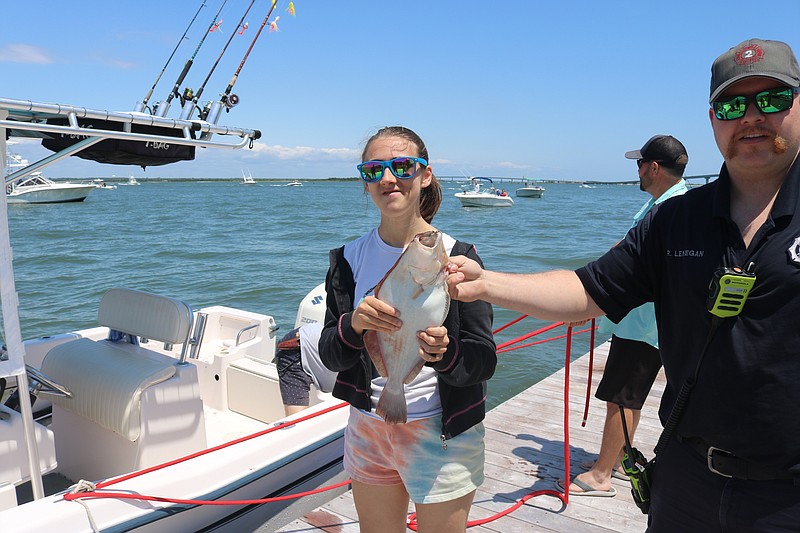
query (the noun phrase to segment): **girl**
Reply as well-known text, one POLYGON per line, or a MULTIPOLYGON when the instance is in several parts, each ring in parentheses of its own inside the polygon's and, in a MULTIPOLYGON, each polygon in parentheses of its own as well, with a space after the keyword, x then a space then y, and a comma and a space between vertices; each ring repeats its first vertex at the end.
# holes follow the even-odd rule
MULTIPOLYGON (((326 278, 327 304, 325 324, 319 344, 320 355, 325 366, 338 373, 333 395, 352 404, 345 436, 344 468, 352 478, 352 489, 362 532, 402 533, 406 528, 409 498, 415 503, 419 532, 464 532, 475 490, 483 482, 484 450, 482 421, 485 414, 486 382, 492 375, 496 365, 491 306, 484 302, 463 303, 452 301, 444 325, 419 332, 420 356, 427 362, 417 377, 404 387, 409 416, 406 424, 389 425, 373 412, 386 380, 376 371, 364 347, 363 335, 366 330, 395 331, 403 322, 394 308, 371 295, 373 290, 416 234, 436 229, 430 224, 441 202, 441 187, 429 165, 428 151, 419 136, 407 128, 396 126, 381 129, 367 141, 358 169, 368 192, 382 216, 379 227, 330 253, 330 268, 326 278)), ((473 246, 444 235, 445 247, 449 255, 464 255, 480 261, 473 246)))

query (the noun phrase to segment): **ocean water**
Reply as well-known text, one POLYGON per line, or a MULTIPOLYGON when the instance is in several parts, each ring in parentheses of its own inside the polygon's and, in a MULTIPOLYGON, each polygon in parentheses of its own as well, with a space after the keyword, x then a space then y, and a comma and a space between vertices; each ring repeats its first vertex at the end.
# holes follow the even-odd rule
MULTIPOLYGON (((292 328, 300 301, 310 289, 323 281, 328 265, 328 251, 367 232, 379 222, 379 213, 357 181, 304 181, 303 187, 287 187, 281 182, 266 182, 245 186, 235 182, 143 182, 138 186, 120 186, 114 190, 96 189, 83 203, 7 206, 23 339, 27 339, 95 326, 99 299, 109 287, 126 287, 178 297, 193 306, 224 305, 272 315, 283 332, 292 328)), ((453 194, 460 190, 457 182, 444 182, 444 199, 433 225, 459 239, 474 243, 487 268, 511 272, 529 272, 561 268, 575 269, 600 255, 624 236, 636 211, 649 197, 631 185, 599 185, 595 188, 582 188, 577 184, 547 184, 544 198, 516 198, 513 208, 463 208, 453 194)), ((565 340, 559 340, 500 354, 498 368, 489 385, 489 403, 493 407, 562 367, 565 361, 565 340)), ((496 335, 498 344, 549 324, 528 318, 496 335)), ((581 334, 573 340, 573 358, 589 350, 589 334, 581 334)), ((496 307, 494 325, 497 329, 520 315, 496 307)), ((563 327, 528 342, 566 333, 563 327)), ((500 183, 512 194, 518 183, 500 183)))

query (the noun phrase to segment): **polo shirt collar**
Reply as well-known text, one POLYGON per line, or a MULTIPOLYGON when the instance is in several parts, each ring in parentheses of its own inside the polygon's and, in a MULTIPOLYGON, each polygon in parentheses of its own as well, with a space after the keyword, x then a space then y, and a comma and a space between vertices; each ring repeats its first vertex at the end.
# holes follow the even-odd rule
MULTIPOLYGON (((796 212, 800 190, 800 157, 798 157, 790 168, 777 196, 771 212, 773 220, 783 216, 791 216, 796 212)), ((714 181, 715 187, 712 209, 712 216, 730 219, 730 178, 726 164, 723 163, 718 179, 714 181)))

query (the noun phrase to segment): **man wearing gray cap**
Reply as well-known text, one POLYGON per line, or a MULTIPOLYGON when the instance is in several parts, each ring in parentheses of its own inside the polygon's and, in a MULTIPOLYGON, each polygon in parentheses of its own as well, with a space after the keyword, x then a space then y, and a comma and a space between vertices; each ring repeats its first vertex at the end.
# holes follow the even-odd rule
POLYGON ((715 59, 712 68, 709 116, 716 141, 724 161, 718 180, 656 206, 619 244, 597 260, 577 270, 520 275, 487 271, 463 257, 451 257, 449 284, 452 297, 466 301, 480 299, 543 319, 576 321, 605 314, 614 321, 648 300, 654 302, 659 330, 659 347, 668 383, 662 398, 660 417, 665 426, 650 481, 649 532, 700 531, 732 531, 753 532, 798 531, 800 516, 800 303, 800 141, 800 68, 790 47, 783 42, 752 39, 739 44, 715 59))

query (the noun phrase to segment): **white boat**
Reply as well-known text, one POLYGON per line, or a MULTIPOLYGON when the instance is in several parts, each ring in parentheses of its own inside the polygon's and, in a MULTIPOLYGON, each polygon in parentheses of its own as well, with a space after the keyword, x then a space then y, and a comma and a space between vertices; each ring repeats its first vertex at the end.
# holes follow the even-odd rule
POLYGON ((242 179, 240 183, 242 184, 249 185, 253 185, 257 183, 252 176, 253 175, 245 175, 243 169, 242 172, 242 179))
POLYGON ((286 186, 302 186, 302 182, 301 182, 298 180, 293 180, 286 184, 286 186))
POLYGON ((491 178, 477 177, 472 177, 469 184, 460 192, 454 194, 464 207, 511 207, 514 203, 513 199, 502 189, 496 189, 493 185, 491 178))
MULTIPOLYGON (((308 490, 346 479, 342 471, 343 433, 349 411, 342 402, 312 390, 312 407, 285 418, 274 362, 277 326, 271 316, 217 305, 194 309, 175 297, 111 287, 98 302, 98 326, 22 341, 16 297, 7 218, 0 215, 0 292, 6 348, 0 355, 0 383, 9 387, 0 394, 0 518, 4 533, 68 531, 251 531, 261 527, 274 531, 336 495, 336 490, 308 499, 263 503, 262 499, 308 490), (9 402, 10 387, 23 392, 9 402), (28 394, 29 386, 37 395, 33 406, 28 394), (237 505, 202 505, 235 500, 237 505)), ((20 171, 30 173, 107 138, 155 145, 242 148, 261 136, 259 131, 191 121, 0 98, 0 150, 5 151, 6 136, 34 137, 57 133, 76 142, 20 171), (55 125, 49 119, 79 115, 126 124, 156 124, 172 130, 171 135, 133 132, 113 127, 81 128, 70 119, 55 125)), ((297 323, 317 320, 324 311, 324 289, 315 288, 300 306, 297 323)))
POLYGON ((106 183, 103 179, 98 178, 93 180, 93 185, 94 183, 95 188, 109 190, 113 190, 117 188, 117 186, 115 185, 110 184, 106 183))
POLYGON ((543 197, 545 190, 543 186, 535 185, 533 181, 528 180, 524 180, 524 186, 516 189, 516 196, 520 197, 524 197, 539 198, 543 197))
POLYGON ((132 176, 131 175, 125 185, 134 186, 140 185, 140 184, 136 178, 132 176))
MULTIPOLYGON (((11 172, 5 173, 5 187, 8 204, 36 204, 78 202, 83 201, 95 187, 91 184, 83 183, 55 182, 43 176, 41 172, 35 171, 26 175, 20 172, 11 172)), ((21 169, 27 167, 28 161, 17 154, 7 152, 7 169, 11 171, 16 168, 21 169)))

